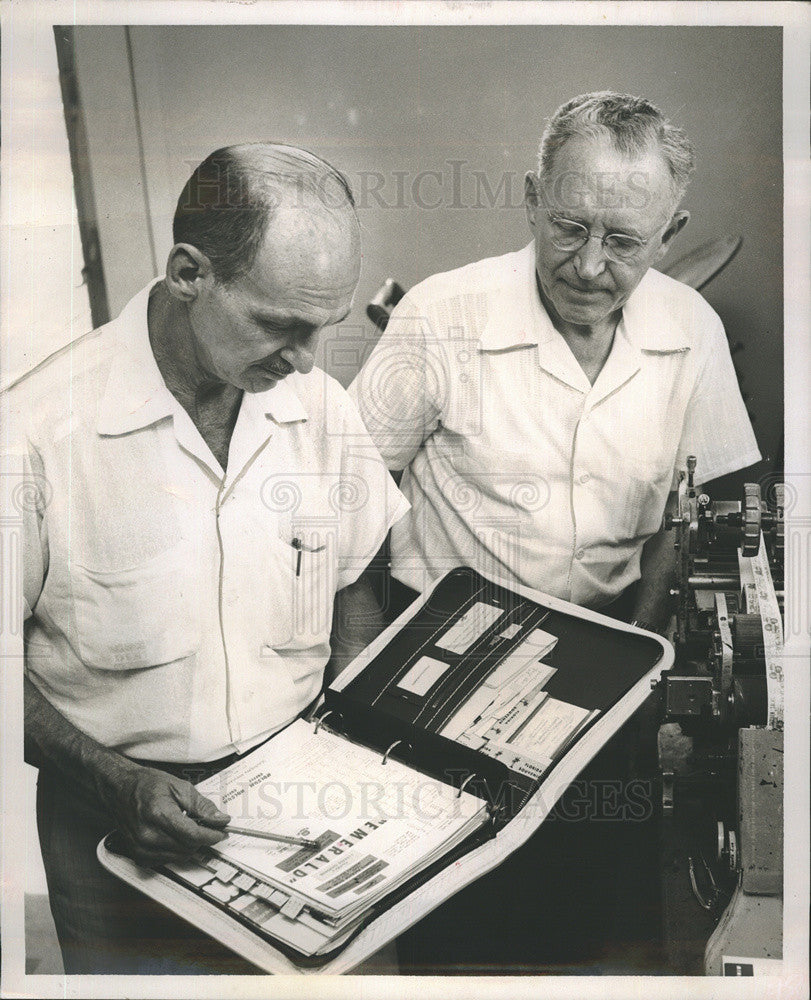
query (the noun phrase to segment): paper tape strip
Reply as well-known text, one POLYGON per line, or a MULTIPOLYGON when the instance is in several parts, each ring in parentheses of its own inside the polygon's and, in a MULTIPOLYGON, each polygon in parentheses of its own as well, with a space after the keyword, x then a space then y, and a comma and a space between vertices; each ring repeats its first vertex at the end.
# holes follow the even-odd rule
POLYGON ((783 648, 783 628, 764 541, 761 533, 758 552, 754 557, 739 557, 742 578, 753 579, 758 608, 750 608, 751 589, 747 589, 747 613, 760 613, 765 655, 768 707, 767 728, 783 731, 784 717, 784 677, 782 660, 783 648))

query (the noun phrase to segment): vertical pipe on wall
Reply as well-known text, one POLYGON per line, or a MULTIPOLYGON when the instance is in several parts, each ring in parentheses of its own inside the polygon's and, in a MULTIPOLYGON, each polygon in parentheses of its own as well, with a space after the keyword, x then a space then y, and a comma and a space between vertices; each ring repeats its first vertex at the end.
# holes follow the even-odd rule
POLYGON ((82 274, 87 286, 93 327, 97 327, 109 321, 110 315, 98 227, 83 108, 76 71, 73 27, 68 26, 54 26, 54 33, 67 134, 84 264, 82 274))
POLYGON ((133 57, 131 32, 129 27, 125 25, 124 29, 129 73, 132 89, 134 112, 134 120, 139 160, 139 165, 145 212, 145 219, 153 272, 158 273, 157 259, 148 185, 146 163, 140 112, 133 57))

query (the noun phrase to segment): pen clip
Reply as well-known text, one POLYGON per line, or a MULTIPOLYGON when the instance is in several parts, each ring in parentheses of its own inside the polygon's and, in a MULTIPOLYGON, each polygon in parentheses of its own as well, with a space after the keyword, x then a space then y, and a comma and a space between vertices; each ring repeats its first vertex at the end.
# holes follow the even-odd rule
POLYGON ((292 547, 298 551, 302 551, 310 553, 317 553, 325 550, 326 545, 324 544, 313 546, 305 544, 302 538, 295 536, 290 543, 292 547))
POLYGON ((305 545, 303 539, 298 536, 294 536, 290 543, 297 553, 296 560, 296 568, 295 575, 299 577, 301 572, 302 552, 314 553, 324 551, 327 545, 323 544, 316 546, 311 546, 305 545))

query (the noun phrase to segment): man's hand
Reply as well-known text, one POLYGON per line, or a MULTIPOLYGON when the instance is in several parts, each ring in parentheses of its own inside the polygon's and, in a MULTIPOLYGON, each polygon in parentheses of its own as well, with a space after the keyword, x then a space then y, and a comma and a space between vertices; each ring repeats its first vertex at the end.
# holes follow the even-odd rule
POLYGON ((201 847, 211 846, 226 836, 222 830, 230 818, 203 796, 188 782, 154 768, 142 766, 105 747, 75 727, 51 705, 27 677, 24 682, 26 759, 38 766, 47 765, 87 791, 109 811, 122 830, 129 853, 140 863, 154 866, 164 862, 185 858, 201 847))
POLYGON ((107 799, 107 805, 118 819, 128 852, 139 863, 153 866, 170 861, 182 860, 198 849, 211 846, 226 837, 223 828, 231 818, 197 791, 191 783, 154 768, 134 765, 132 771, 107 799))

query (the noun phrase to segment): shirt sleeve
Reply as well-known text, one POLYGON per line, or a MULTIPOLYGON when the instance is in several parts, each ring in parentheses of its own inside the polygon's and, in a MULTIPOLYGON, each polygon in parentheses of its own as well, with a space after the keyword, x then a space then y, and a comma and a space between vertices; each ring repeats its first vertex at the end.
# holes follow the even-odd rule
POLYGON ((445 370, 437 343, 429 334, 428 320, 414 300, 407 295, 393 311, 387 327, 369 358, 349 389, 365 426, 389 469, 401 470, 410 463, 425 440, 438 426, 441 413, 445 370))
POLYGON ((337 500, 340 511, 340 531, 337 582, 336 590, 343 589, 356 581, 381 547, 391 526, 409 510, 410 505, 397 487, 388 470, 384 461, 365 428, 352 400, 344 394, 342 406, 344 411, 344 446, 342 455, 340 484, 337 500))
POLYGON ((10 575, 10 595, 26 620, 32 616, 43 588, 48 562, 48 546, 47 523, 44 515, 48 500, 48 486, 39 452, 26 441, 17 441, 3 449, 2 457, 3 506, 7 513, 9 524, 9 559, 14 556, 15 549, 19 556, 21 573, 10 575), (12 549, 11 539, 15 535, 16 543, 12 549))
POLYGON ((687 407, 675 466, 677 470, 685 467, 687 456, 694 455, 697 460, 696 478, 698 482, 707 482, 757 462, 761 457, 746 408, 741 395, 726 336, 720 319, 713 313, 709 321, 703 346, 704 355, 698 359, 698 375, 687 407))

